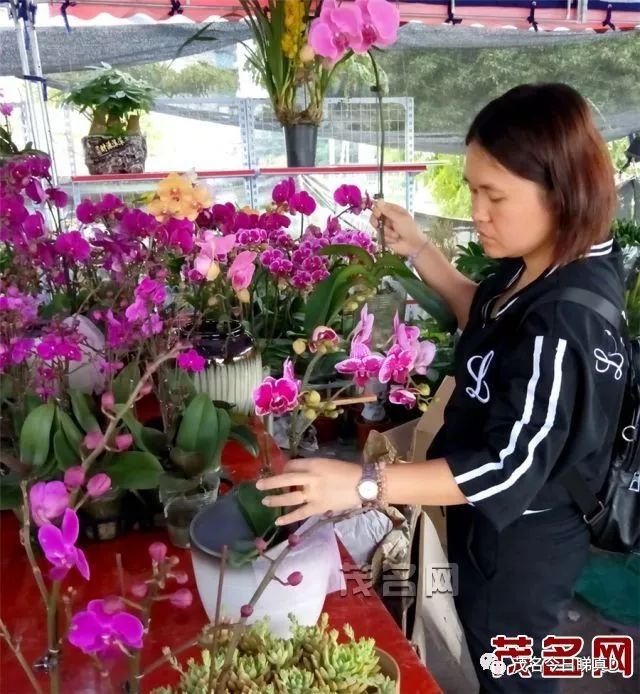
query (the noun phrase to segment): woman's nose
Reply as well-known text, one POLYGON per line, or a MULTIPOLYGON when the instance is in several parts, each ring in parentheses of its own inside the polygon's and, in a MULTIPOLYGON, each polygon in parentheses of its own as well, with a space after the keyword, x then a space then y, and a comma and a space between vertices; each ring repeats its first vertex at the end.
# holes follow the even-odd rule
POLYGON ((487 222, 490 220, 490 216, 488 206, 485 201, 482 200, 481 196, 476 195, 472 202, 472 218, 475 223, 487 222))

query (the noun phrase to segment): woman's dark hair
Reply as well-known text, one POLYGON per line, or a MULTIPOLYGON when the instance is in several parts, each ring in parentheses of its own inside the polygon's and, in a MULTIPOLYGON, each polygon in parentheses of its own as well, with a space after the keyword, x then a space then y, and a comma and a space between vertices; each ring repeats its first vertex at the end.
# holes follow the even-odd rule
POLYGON ((584 255, 593 244, 604 241, 609 237, 617 203, 613 167, 605 144, 594 123, 588 104, 578 92, 563 84, 520 85, 488 104, 475 118, 467 135, 466 144, 477 143, 505 168, 518 176, 539 184, 546 193, 555 218, 557 231, 556 262, 565 263, 584 255))

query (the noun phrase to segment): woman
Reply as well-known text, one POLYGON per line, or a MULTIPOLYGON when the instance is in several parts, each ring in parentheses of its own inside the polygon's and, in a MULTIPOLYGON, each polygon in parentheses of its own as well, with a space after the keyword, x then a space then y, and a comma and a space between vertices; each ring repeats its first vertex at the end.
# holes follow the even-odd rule
POLYGON ((463 331, 456 352, 456 388, 446 409, 445 421, 422 463, 396 465, 374 473, 343 461, 316 459, 290 461, 284 474, 258 482, 259 489, 299 488, 267 497, 265 504, 297 507, 282 519, 286 523, 315 514, 354 507, 373 496, 395 504, 447 505, 449 561, 458 565, 459 589, 456 602, 483 692, 556 692, 557 680, 514 675, 495 678, 480 666, 481 655, 492 650, 491 637, 526 635, 534 638, 534 655, 541 655, 541 640, 556 628, 559 609, 567 602, 588 555, 588 528, 562 485, 561 475, 574 465, 597 492, 606 474, 624 389, 626 366, 624 344, 614 328, 590 308, 553 298, 559 288, 576 287, 596 292, 623 310, 623 283, 619 247, 609 238, 616 202, 613 170, 604 143, 597 132, 585 101, 568 86, 552 84, 515 88, 482 109, 468 132, 465 175, 472 194, 472 216, 486 254, 500 261, 496 273, 478 286, 455 270, 424 236, 406 210, 386 202, 376 205, 374 222, 384 218, 386 242, 393 251, 409 258, 421 277, 449 303, 463 331))

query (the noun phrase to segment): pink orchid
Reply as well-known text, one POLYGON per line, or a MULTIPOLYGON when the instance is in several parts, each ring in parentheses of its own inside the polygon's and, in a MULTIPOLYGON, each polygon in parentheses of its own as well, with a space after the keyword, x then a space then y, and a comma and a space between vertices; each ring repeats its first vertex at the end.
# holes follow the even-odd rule
POLYGON ((372 336, 374 321, 374 315, 368 313, 368 309, 367 305, 364 305, 361 312, 359 321, 355 327, 352 339, 355 342, 360 343, 366 346, 370 346, 370 341, 372 336))
POLYGON ((334 63, 341 59, 350 48, 352 43, 360 44, 363 19, 361 10, 356 4, 337 6, 334 0, 325 0, 319 17, 312 23, 309 33, 309 44, 317 55, 321 56, 334 63))
POLYGON ((413 326, 408 326, 400 322, 398 314, 396 312, 393 323, 395 342, 403 349, 409 349, 417 347, 420 331, 419 327, 413 326))
POLYGON ((282 205, 289 202, 291 198, 295 193, 295 183, 293 178, 288 178, 278 183, 274 188, 272 192, 272 200, 278 205, 282 205))
POLYGON ((72 490, 80 488, 84 484, 85 478, 85 470, 80 466, 74 466, 67 469, 64 474, 64 483, 67 488, 72 490))
POLYGON ((75 546, 79 533, 79 521, 76 512, 67 508, 64 513, 61 529, 49 523, 38 530, 38 540, 48 561, 54 566, 48 574, 52 580, 59 581, 65 578, 71 568, 76 567, 85 580, 89 580, 90 574, 89 567, 84 552, 75 546))
MULTIPOLYGON (((87 483, 87 492, 90 497, 95 498, 101 497, 111 489, 111 479, 106 473, 98 473, 90 478, 87 483)), ((119 437, 116 437, 116 442, 119 437)))
POLYGON ((365 387, 370 379, 378 376, 384 359, 380 355, 372 354, 368 346, 363 343, 354 340, 351 346, 351 350, 349 358, 338 363, 335 367, 336 371, 340 373, 353 376, 355 384, 360 387, 365 387))
POLYGON ((415 406, 417 399, 415 393, 408 389, 396 386, 397 387, 392 387, 389 396, 389 401, 394 404, 403 405, 410 409, 415 406))
POLYGON ((70 499, 69 494, 63 482, 57 481, 51 482, 38 482, 31 487, 29 494, 29 504, 34 522, 40 527, 47 525, 53 520, 59 517, 67 509, 70 499))
POLYGON ((144 630, 144 626, 138 617, 123 611, 110 611, 106 600, 93 600, 88 603, 87 610, 75 614, 72 619, 68 637, 71 644, 88 654, 94 654, 103 659, 112 659, 125 653, 130 649, 141 649, 144 630))
POLYGON ((394 345, 387 354, 381 366, 379 374, 379 379, 381 383, 388 383, 391 381, 402 384, 406 383, 415 364, 417 353, 415 349, 404 349, 398 345, 394 345))
POLYGON ((257 253, 250 251, 241 251, 236 257, 229 268, 228 273, 234 291, 239 292, 248 288, 251 283, 255 270, 254 260, 256 259, 257 253))
POLYGON ((423 341, 417 343, 417 354, 414 366, 414 370, 419 374, 426 375, 427 371, 435 356, 436 352, 436 348, 435 344, 429 341, 423 341))
POLYGON ((304 215, 309 216, 314 212, 317 206, 316 202, 312 196, 305 191, 300 191, 291 196, 289 203, 290 210, 293 212, 299 212, 304 215))
POLYGON ((234 233, 226 236, 221 236, 210 230, 205 230, 202 240, 196 241, 196 245, 200 248, 200 254, 195 258, 194 265, 194 269, 205 278, 212 282, 218 276, 219 272, 218 261, 224 260, 234 247, 236 243, 236 237, 234 233))
POLYGON ((317 326, 314 331, 309 346, 310 352, 315 353, 318 349, 318 347, 323 346, 329 350, 337 348, 339 343, 339 338, 336 332, 332 329, 325 326, 317 326))
POLYGON ((261 416, 269 414, 281 415, 291 411, 297 406, 300 393, 300 383, 295 377, 291 360, 287 359, 284 365, 284 374, 282 378, 276 379, 268 376, 253 393, 253 399, 256 409, 256 415, 261 416))
POLYGON ((356 53, 366 53, 372 47, 380 48, 391 45, 396 41, 400 20, 399 12, 395 4, 386 0, 356 0, 356 5, 362 14, 362 24, 360 28, 359 40, 353 41, 350 46, 356 53))
POLYGON ((58 236, 55 243, 55 250, 68 260, 72 262, 84 262, 89 259, 91 252, 91 248, 88 242, 84 239, 79 231, 71 231, 58 236))

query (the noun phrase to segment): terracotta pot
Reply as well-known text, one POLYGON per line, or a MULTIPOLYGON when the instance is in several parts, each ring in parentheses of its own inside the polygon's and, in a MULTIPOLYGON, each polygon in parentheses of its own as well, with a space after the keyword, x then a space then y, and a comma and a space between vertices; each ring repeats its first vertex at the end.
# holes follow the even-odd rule
POLYGON ((401 678, 399 665, 393 657, 385 651, 379 648, 375 648, 379 661, 380 667, 382 674, 390 678, 391 680, 396 682, 396 687, 395 691, 399 694, 401 690, 400 687, 401 686, 400 679, 401 678))

